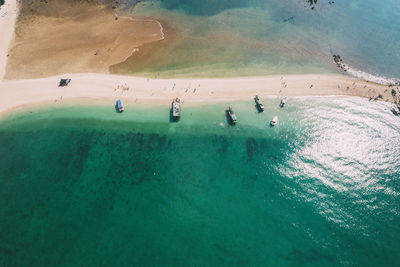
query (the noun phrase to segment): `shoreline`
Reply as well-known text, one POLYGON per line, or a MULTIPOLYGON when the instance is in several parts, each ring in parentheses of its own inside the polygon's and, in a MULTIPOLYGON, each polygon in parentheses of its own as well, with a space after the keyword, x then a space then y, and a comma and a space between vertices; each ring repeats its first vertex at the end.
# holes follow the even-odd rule
MULTIPOLYGON (((0 75, 0 115, 17 108, 42 103, 47 103, 65 100, 78 99, 92 100, 105 99, 114 105, 117 98, 125 102, 151 105, 156 104, 169 105, 174 97, 179 97, 183 103, 195 104, 222 103, 251 99, 257 94, 262 98, 270 97, 295 96, 324 96, 339 95, 356 96, 369 98, 381 96, 380 100, 393 102, 393 98, 387 86, 365 81, 342 74, 303 74, 237 77, 221 78, 177 78, 163 79, 95 73, 69 73, 58 75, 45 78, 12 80, 4 80, 0 75), (60 77, 73 79, 68 87, 58 87, 60 77), (130 90, 122 89, 123 85, 130 90)), ((5 73, 7 62, 7 54, 14 35, 15 22, 17 18, 18 8, 16 0, 7 0, 3 8, 8 8, 6 17, 0 19, 0 29, 3 29, 0 38, 0 57, 0 74, 5 73)), ((164 39, 163 25, 157 20, 153 20, 159 24, 164 39)))
MULTIPOLYGON (((38 111, 47 110, 73 108, 109 108, 112 114, 115 112, 115 102, 113 98, 100 98, 80 97, 78 98, 70 98, 54 101, 55 100, 29 103, 14 107, 0 112, 0 123, 4 120, 17 116, 18 117, 25 114, 38 111)), ((151 105, 142 101, 138 102, 131 101, 134 99, 128 99, 128 102, 123 103, 126 110, 124 113, 139 110, 146 110, 150 112, 154 108, 161 108, 170 109, 172 100, 170 102, 162 101, 152 102, 151 105)), ((184 102, 183 107, 183 111, 186 108, 195 108, 219 105, 223 105, 225 108, 229 105, 234 107, 238 103, 249 102, 253 103, 254 98, 246 98, 244 99, 235 99, 228 102, 223 100, 219 101, 211 101, 207 102, 203 101, 193 102, 184 102)), ((290 103, 293 100, 326 98, 326 99, 338 97, 364 99, 363 97, 346 95, 298 95, 298 96, 289 96, 290 103)), ((275 95, 267 95, 261 99, 265 105, 266 100, 267 101, 276 99, 277 106, 281 99, 275 95)), ((380 102, 390 104, 389 102, 379 101, 380 102)))
POLYGON ((365 97, 370 97, 382 94, 383 100, 391 102, 390 90, 385 86, 362 81, 342 75, 318 74, 296 75, 281 75, 258 77, 228 78, 218 79, 154 79, 128 76, 99 74, 87 74, 68 74, 46 78, 25 80, 11 80, 0 83, 0 115, 19 107, 74 99, 96 100, 104 99, 114 105, 116 100, 120 99, 124 102, 143 104, 156 104, 169 105, 174 98, 178 97, 186 104, 227 103, 231 101, 236 101, 252 99, 256 94, 263 98, 289 96, 322 96, 341 95, 365 97), (73 79, 68 87, 58 87, 58 82, 61 77, 73 79))

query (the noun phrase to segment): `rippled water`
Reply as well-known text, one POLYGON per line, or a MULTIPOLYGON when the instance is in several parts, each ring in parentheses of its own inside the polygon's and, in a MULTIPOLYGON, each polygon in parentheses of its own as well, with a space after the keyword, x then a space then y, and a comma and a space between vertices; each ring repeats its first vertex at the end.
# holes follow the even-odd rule
MULTIPOLYGON (((155 49, 146 61, 140 61, 140 66, 135 66, 135 59, 125 67, 133 73, 150 72, 158 72, 166 76, 176 75, 181 76, 220 76, 257 75, 291 73, 325 73, 338 71, 332 61, 332 54, 340 54, 345 62, 352 67, 352 73, 362 78, 377 81, 389 78, 400 79, 400 24, 397 20, 400 16, 400 6, 397 0, 376 1, 372 0, 353 0, 319 1, 312 10, 305 0, 237 0, 215 0, 165 0, 161 1, 149 0, 140 2, 133 11, 128 8, 128 14, 147 15, 160 19, 179 32, 179 37, 175 37, 171 43, 162 49, 155 49)), ((127 3, 138 2, 134 0, 127 3)))
POLYGON ((87 266, 110 265, 174 265, 229 266, 233 265, 316 266, 348 265, 355 266, 398 266, 400 262, 400 119, 388 112, 389 105, 352 97, 290 98, 284 110, 278 107, 278 99, 265 100, 266 112, 257 114, 253 101, 230 103, 240 120, 236 126, 228 126, 224 112, 225 106, 221 104, 184 108, 180 123, 169 123, 169 107, 148 108, 127 106, 125 114, 116 114, 112 107, 84 107, 62 106, 51 110, 37 109, 24 110, 11 114, 0 122, 0 266, 82 265, 87 266), (267 125, 274 115, 279 116, 279 123, 274 129, 267 125))

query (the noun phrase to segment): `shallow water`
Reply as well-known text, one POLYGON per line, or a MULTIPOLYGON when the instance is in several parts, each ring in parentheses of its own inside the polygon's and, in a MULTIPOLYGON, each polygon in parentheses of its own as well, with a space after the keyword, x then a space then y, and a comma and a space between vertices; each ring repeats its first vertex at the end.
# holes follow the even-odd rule
POLYGON ((284 110, 278 107, 278 99, 265 100, 265 113, 257 113, 253 101, 230 103, 240 120, 235 127, 227 125, 223 104, 202 106, 184 107, 181 122, 169 123, 169 107, 144 108, 128 106, 125 114, 116 114, 112 107, 62 107, 50 110, 40 109, 23 110, 9 115, 0 124, 0 265, 43 266, 81 265, 86 266, 111 265, 189 265, 212 266, 251 265, 298 266, 355 265, 396 266, 400 264, 400 186, 400 120, 389 112, 386 103, 371 103, 364 99, 347 97, 291 98, 284 110), (279 116, 279 124, 272 129, 267 124, 274 115, 279 116))
POLYGON ((168 0, 158 1, 141 1, 134 9, 126 9, 129 14, 152 16, 167 21, 170 26, 179 32, 181 36, 165 48, 154 51, 151 60, 141 63, 140 68, 134 67, 134 60, 131 68, 134 73, 158 72, 165 76, 226 76, 257 75, 291 73, 323 73, 338 72, 332 60, 332 54, 340 54, 346 63, 354 69, 352 73, 370 80, 379 80, 374 76, 400 79, 400 55, 399 51, 400 35, 400 25, 397 21, 400 15, 400 6, 397 0, 378 1, 370 0, 337 0, 333 5, 325 1, 318 1, 313 11, 305 0, 248 0, 234 1, 222 0, 218 1, 206 0, 168 0))

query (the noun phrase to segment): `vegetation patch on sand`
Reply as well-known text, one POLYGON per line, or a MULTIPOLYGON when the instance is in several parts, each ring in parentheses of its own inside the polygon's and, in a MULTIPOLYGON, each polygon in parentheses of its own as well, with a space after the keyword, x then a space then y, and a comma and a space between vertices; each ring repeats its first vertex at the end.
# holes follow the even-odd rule
POLYGON ((45 77, 62 73, 94 72, 99 73, 108 73, 109 66, 125 60, 138 47, 146 43, 155 42, 164 38, 161 24, 157 20, 147 19, 135 19, 128 17, 118 17, 115 12, 118 7, 118 1, 93 1, 51 0, 43 1, 21 0, 20 5, 20 14, 17 21, 15 32, 15 36, 10 48, 5 79, 14 79, 45 77))

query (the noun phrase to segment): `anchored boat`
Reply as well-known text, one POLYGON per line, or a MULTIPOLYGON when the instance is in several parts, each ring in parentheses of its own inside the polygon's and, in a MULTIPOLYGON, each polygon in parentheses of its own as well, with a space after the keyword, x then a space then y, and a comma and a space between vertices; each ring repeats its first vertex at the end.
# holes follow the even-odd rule
POLYGON ((274 116, 270 123, 271 126, 274 126, 278 124, 278 117, 276 116, 274 116))
POLYGON ((172 103, 172 116, 174 120, 179 120, 181 116, 180 104, 180 100, 179 98, 175 98, 172 103))
POLYGON ((236 124, 237 120, 236 116, 233 111, 231 107, 229 106, 227 110, 225 111, 227 112, 229 117, 232 124, 236 124))
POLYGON ((263 112, 264 110, 264 106, 258 96, 257 94, 255 97, 255 99, 254 97, 258 110, 259 108, 259 111, 263 112))
POLYGON ((124 107, 121 100, 119 98, 116 102, 116 107, 119 113, 120 111, 120 113, 124 112, 124 107))
POLYGON ((286 105, 287 99, 287 97, 285 96, 283 97, 282 98, 280 103, 280 107, 282 107, 282 108, 286 105))

